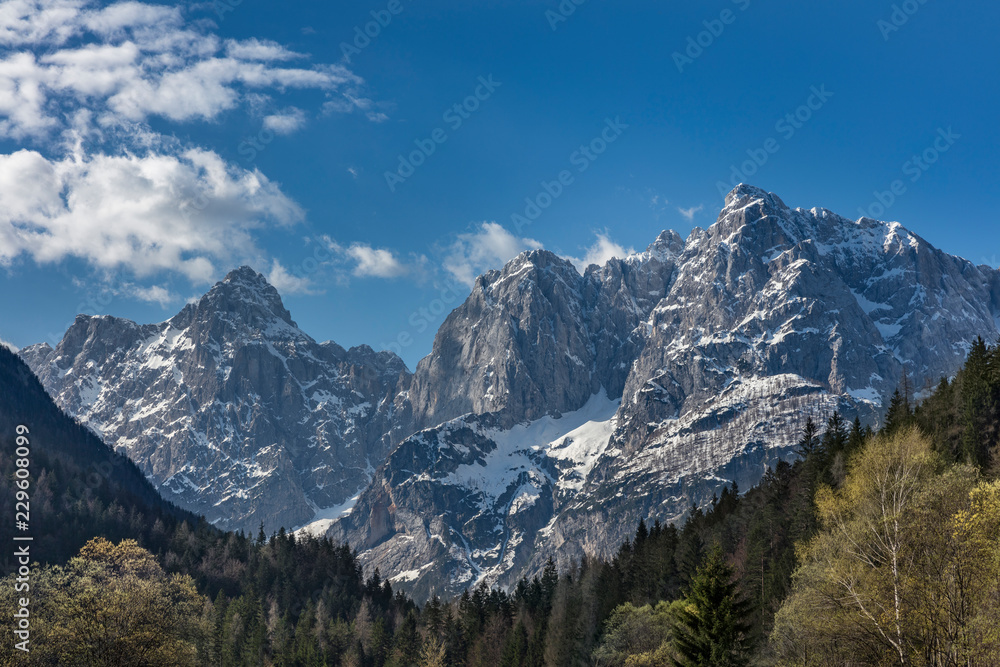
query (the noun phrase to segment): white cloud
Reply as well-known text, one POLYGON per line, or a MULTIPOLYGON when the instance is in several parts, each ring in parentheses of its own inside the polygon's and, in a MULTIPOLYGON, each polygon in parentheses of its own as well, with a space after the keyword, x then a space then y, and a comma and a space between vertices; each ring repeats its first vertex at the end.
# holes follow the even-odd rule
POLYGON ((134 285, 129 285, 125 292, 125 294, 141 301, 159 304, 163 309, 178 301, 179 297, 164 287, 156 285, 145 287, 134 285))
POLYGON ((100 9, 95 1, 45 1, 9 0, 0 5, 0 43, 10 47, 0 59, 0 137, 45 139, 66 126, 64 119, 76 109, 91 109, 102 128, 129 122, 143 122, 155 116, 175 121, 212 120, 263 90, 293 88, 318 90, 326 97, 335 94, 354 100, 362 80, 340 64, 319 64, 308 67, 290 67, 277 63, 305 57, 274 42, 256 39, 222 41, 196 23, 186 24, 181 7, 121 1, 100 9))
POLYGON ((231 40, 226 40, 226 53, 229 57, 244 60, 273 61, 271 60, 284 61, 306 57, 304 55, 290 50, 275 42, 268 40, 259 40, 254 37, 243 41, 231 40))
POLYGON ((613 258, 624 258, 636 252, 633 248, 626 248, 610 239, 607 232, 597 233, 597 240, 587 251, 583 258, 567 257, 582 274, 591 263, 602 267, 609 260, 613 258))
POLYGON ((0 346, 4 347, 12 352, 16 353, 19 351, 18 347, 0 338, 0 346))
MULTIPOLYGON (((1 0, 0 9, 0 137, 19 141, 25 149, 0 156, 0 267, 26 257, 42 265, 77 257, 99 270, 123 269, 142 279, 161 272, 176 272, 197 283, 214 280, 219 270, 239 262, 268 260, 254 238, 259 230, 302 221, 304 212, 262 173, 225 162, 216 152, 184 145, 150 129, 154 117, 176 122, 215 121, 226 111, 242 106, 274 133, 286 134, 303 127, 308 113, 294 106, 280 110, 273 98, 291 88, 318 93, 318 101, 346 100, 345 112, 372 112, 376 104, 362 95, 363 81, 341 64, 310 63, 307 57, 275 42, 261 39, 223 40, 211 32, 212 21, 187 19, 188 6, 127 1, 104 3, 93 0, 1 0)), ((127 296, 161 304, 177 298, 165 288, 150 284, 132 287, 127 296)), ((290 292, 309 290, 275 262, 271 272, 290 292)), ((359 271, 390 271, 379 255, 358 262, 359 271)))
POLYGON ((269 283, 273 286, 283 295, 297 294, 312 295, 322 293, 314 289, 311 282, 308 277, 302 277, 291 274, 277 259, 273 260, 271 269, 267 277, 269 283))
POLYGON ((372 122, 381 123, 388 120, 389 116, 376 108, 386 105, 377 105, 373 100, 355 95, 350 90, 322 104, 322 114, 329 115, 335 113, 348 113, 357 110, 365 114, 366 118, 372 122))
POLYGON ((362 244, 354 244, 346 249, 346 254, 356 262, 352 272, 354 276, 361 277, 396 278, 408 274, 408 267, 398 259, 393 251, 385 249, 380 249, 362 244))
POLYGON ((677 209, 680 214, 690 222, 692 222, 696 214, 704 209, 704 205, 699 205, 699 206, 686 209, 679 207, 677 209))
POLYGON ((250 232, 268 225, 289 225, 302 219, 303 211, 258 171, 249 171, 227 164, 214 152, 191 149, 176 155, 151 153, 144 156, 77 155, 51 160, 34 151, 22 150, 10 155, 0 155, 0 264, 7 265, 23 253, 42 265, 75 256, 103 269, 125 268, 142 278, 164 270, 177 271, 196 283, 213 280, 218 265, 260 255, 250 232))
POLYGON ((0 44, 11 46, 49 42, 60 44, 64 42, 79 29, 74 22, 79 16, 81 7, 85 4, 82 0, 8 0, 0 4, 0 44))
POLYGON ((276 114, 270 115, 264 118, 263 126, 276 134, 283 135, 291 134, 303 127, 306 122, 306 115, 303 110, 293 107, 289 107, 276 114))
POLYGON ((477 276, 490 269, 499 268, 525 250, 542 248, 542 244, 530 238, 518 238, 496 222, 483 222, 476 233, 460 234, 455 242, 450 247, 442 267, 457 280, 465 285, 472 286, 477 276))

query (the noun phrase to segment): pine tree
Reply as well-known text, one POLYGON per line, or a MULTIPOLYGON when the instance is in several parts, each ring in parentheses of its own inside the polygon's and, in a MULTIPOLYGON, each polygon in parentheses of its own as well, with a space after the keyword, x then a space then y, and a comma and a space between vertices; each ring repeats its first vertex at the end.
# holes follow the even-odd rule
POLYGON ((909 403, 904 394, 897 387, 890 401, 890 405, 886 415, 886 419, 883 430, 886 435, 892 435, 910 423, 912 415, 909 403))
POLYGON ((672 660, 675 667, 740 667, 749 664, 749 650, 748 641, 750 605, 738 595, 733 569, 725 561, 720 548, 715 546, 692 580, 685 604, 677 613, 674 623, 674 647, 678 656, 672 660))
POLYGON ((547 610, 551 608, 552 600, 555 593, 559 578, 555 563, 550 556, 543 571, 541 582, 544 608, 547 610))
POLYGON ((702 560, 704 549, 704 543, 694 521, 690 517, 682 530, 676 552, 677 568, 681 580, 681 584, 686 586, 694 577, 702 560))
POLYGON ((820 440, 818 436, 818 428, 810 415, 807 420, 802 437, 798 443, 797 447, 797 451, 802 458, 806 459, 818 449, 820 445, 820 440))
POLYGON ((848 439, 848 432, 839 411, 834 411, 827 424, 827 428, 823 436, 822 441, 823 447, 827 453, 833 454, 844 451, 847 447, 848 439))
POLYGON ((961 374, 961 388, 960 395, 961 405, 960 422, 963 428, 961 444, 961 456, 967 461, 982 467, 988 462, 990 419, 993 415, 992 394, 990 383, 990 351, 981 337, 973 343, 965 366, 961 374))
POLYGON ((864 443, 865 439, 865 433, 860 422, 860 418, 856 416, 850 430, 848 437, 846 451, 849 454, 859 450, 864 443))
POLYGON ((528 639, 526 628, 522 622, 518 621, 517 625, 514 628, 508 635, 506 642, 504 646, 501 661, 501 667, 520 667, 525 659, 527 653, 528 639))
MULTIPOLYGON (((417 618, 415 612, 411 611, 396 631, 393 641, 393 646, 390 658, 386 663, 392 667, 403 667, 407 665, 411 665, 421 649, 421 640, 417 628, 417 618)), ((431 641, 437 642, 437 638, 432 636, 431 641)))

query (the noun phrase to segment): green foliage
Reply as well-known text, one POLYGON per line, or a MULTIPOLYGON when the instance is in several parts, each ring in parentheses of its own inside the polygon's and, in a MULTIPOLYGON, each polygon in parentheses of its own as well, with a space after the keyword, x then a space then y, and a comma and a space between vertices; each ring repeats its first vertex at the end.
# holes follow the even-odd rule
POLYGON ((734 579, 734 570, 726 563, 720 548, 715 547, 696 572, 685 600, 677 611, 673 627, 675 655, 672 663, 678 667, 701 667, 710 665, 720 667, 739 667, 748 664, 749 645, 748 634, 750 627, 746 620, 749 608, 748 603, 742 599, 734 579))
POLYGON ((654 660, 654 656, 667 654, 672 637, 672 626, 677 609, 681 602, 669 603, 662 601, 655 606, 647 605, 637 608, 630 603, 626 603, 616 608, 605 623, 603 640, 593 655, 594 663, 600 667, 624 667, 631 658, 631 663, 654 660))
MULTIPOLYGON (((88 543, 65 567, 46 566, 36 569, 31 579, 32 629, 29 659, 36 664, 170 666, 197 665, 206 658, 205 649, 208 622, 203 613, 207 601, 200 597, 190 576, 166 574, 152 555, 130 539, 115 546, 101 537, 88 543)), ((11 575, 0 581, 0 607, 5 618, 12 618, 15 608, 15 576, 11 575)), ((12 642, 7 641, 0 649, 4 664, 16 664, 12 642)))
POLYGON ((971 347, 967 362, 951 381, 942 379, 936 390, 914 411, 913 420, 932 440, 935 448, 949 461, 970 463, 995 476, 1000 474, 1000 348, 978 339, 971 347))
POLYGON ((843 664, 851 661, 869 664, 996 664, 1000 654, 1000 637, 994 625, 1000 609, 1000 569, 995 537, 1000 527, 1000 485, 980 483, 977 469, 966 464, 947 465, 925 434, 912 427, 885 431, 855 453, 842 488, 821 487, 815 499, 823 529, 801 549, 802 562, 796 573, 794 589, 777 614, 770 644, 777 664, 843 664))

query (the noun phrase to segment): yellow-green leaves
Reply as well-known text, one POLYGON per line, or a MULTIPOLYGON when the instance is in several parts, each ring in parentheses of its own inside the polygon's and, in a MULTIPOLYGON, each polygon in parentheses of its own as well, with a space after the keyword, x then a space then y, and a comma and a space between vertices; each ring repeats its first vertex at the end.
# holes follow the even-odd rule
MULTIPOLYGON (((49 566, 38 568, 32 581, 33 623, 31 660, 36 664, 87 665, 163 665, 196 665, 198 645, 205 629, 202 618, 206 600, 197 593, 192 578, 186 575, 167 575, 152 555, 133 540, 126 540, 117 545, 97 537, 88 543, 64 568, 49 566)), ((13 589, 12 582, 0 581, 0 609, 4 614, 12 602, 4 593, 13 589)), ((0 663, 6 657, 0 651, 0 663)))
POLYGON ((780 664, 817 665, 850 662, 865 664, 1000 664, 1000 633, 996 628, 1000 612, 1000 483, 979 484, 977 471, 969 465, 944 466, 926 437, 915 429, 903 429, 892 435, 872 439, 852 457, 846 478, 840 489, 820 488, 814 498, 822 531, 799 550, 800 564, 794 578, 793 591, 777 614, 770 644, 780 664))

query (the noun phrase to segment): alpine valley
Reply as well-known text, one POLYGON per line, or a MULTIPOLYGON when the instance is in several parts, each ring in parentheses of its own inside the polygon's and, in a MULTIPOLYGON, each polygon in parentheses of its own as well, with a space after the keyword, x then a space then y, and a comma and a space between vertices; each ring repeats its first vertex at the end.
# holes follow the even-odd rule
POLYGON ((716 223, 685 238, 664 231, 644 252, 587 267, 582 275, 571 262, 545 250, 530 251, 479 277, 466 301, 450 314, 437 333, 432 351, 411 374, 394 354, 317 342, 297 327, 274 288, 252 269, 240 268, 165 323, 142 325, 116 318, 80 316, 55 348, 40 343, 19 352, 57 404, 131 459, 168 500, 227 529, 296 528, 350 543, 369 572, 376 570, 419 600, 459 592, 481 581, 505 587, 542 570, 551 555, 561 567, 588 554, 609 555, 645 517, 673 521, 732 482, 747 490, 778 460, 789 459, 808 416, 820 423, 834 411, 872 424, 880 419, 902 377, 919 393, 959 370, 976 338, 996 341, 1000 316, 1000 271, 944 253, 898 224, 863 218, 854 222, 821 208, 789 209, 776 195, 742 184, 729 194, 716 223))

